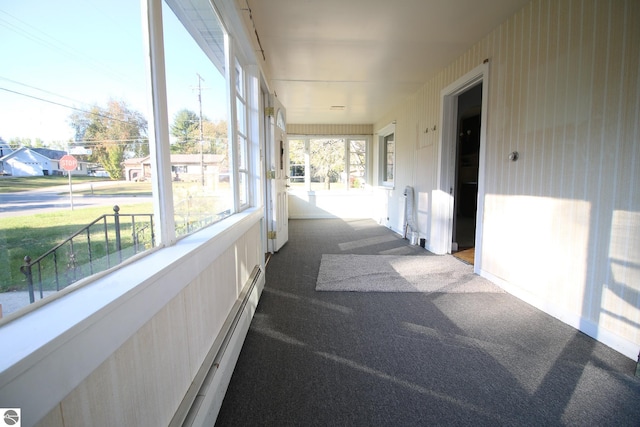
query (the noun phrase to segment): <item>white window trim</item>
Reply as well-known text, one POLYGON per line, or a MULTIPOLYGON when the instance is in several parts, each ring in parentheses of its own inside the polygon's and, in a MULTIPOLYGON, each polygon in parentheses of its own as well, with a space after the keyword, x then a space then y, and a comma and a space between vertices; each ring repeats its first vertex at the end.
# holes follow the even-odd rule
POLYGON ((371 171, 371 135, 341 135, 337 134, 333 135, 294 135, 287 135, 287 140, 300 140, 304 141, 305 167, 305 184, 304 189, 288 189, 291 193, 301 192, 331 194, 345 193, 355 191, 362 192, 362 190, 353 190, 348 187, 344 190, 311 190, 311 181, 308 173, 311 169, 310 148, 310 141, 314 139, 344 139, 344 147, 345 157, 344 164, 345 170, 349 175, 350 169, 350 141, 359 141, 364 140, 366 143, 366 148, 365 159, 366 163, 365 170, 365 188, 370 188, 372 182, 371 171))
MULTIPOLYGON (((152 198, 155 226, 156 247, 141 253, 111 269, 85 277, 74 285, 58 292, 41 303, 31 304, 19 313, 29 313, 68 293, 102 278, 133 262, 151 255, 159 250, 173 247, 183 239, 210 227, 220 223, 213 223, 203 228, 181 236, 176 235, 172 183, 170 143, 170 125, 167 104, 167 86, 165 68, 163 4, 172 0, 144 0, 141 4, 142 26, 142 39, 146 47, 145 58, 146 72, 148 76, 149 130, 149 145, 152 167, 161 172, 152 175, 152 198)), ((247 163, 246 178, 247 184, 246 203, 238 207, 239 193, 234 186, 234 215, 257 205, 256 201, 259 197, 253 189, 260 186, 251 180, 261 180, 254 156, 259 158, 259 136, 256 132, 259 118, 257 114, 258 97, 253 85, 260 73, 260 68, 250 65, 235 53, 240 51, 232 49, 233 41, 229 33, 225 32, 226 69, 227 73, 225 77, 229 112, 228 129, 229 140, 234 142, 237 137, 235 122, 235 101, 236 93, 234 73, 236 57, 243 69, 245 78, 243 84, 246 115, 247 163)), ((239 172, 235 162, 234 144, 230 144, 231 180, 239 172)), ((10 320, 19 316, 5 316, 4 321, 10 320)), ((232 224, 228 220, 221 224, 232 224)), ((232 185, 237 186, 237 179, 232 185)))
POLYGON ((236 126, 237 138, 234 142, 238 143, 242 139, 244 142, 244 168, 238 167, 238 177, 243 174, 244 180, 238 179, 238 192, 236 196, 238 199, 238 211, 248 208, 251 204, 250 176, 251 166, 249 132, 249 116, 248 84, 247 85, 248 77, 247 72, 242 61, 236 56, 234 65, 235 69, 240 68, 241 72, 241 82, 237 82, 233 85, 235 96, 236 107, 235 111, 237 115, 238 104, 241 104, 244 110, 244 130, 239 129, 237 125, 238 123, 237 116, 235 122, 236 126), (244 183, 245 198, 244 203, 240 203, 240 183, 244 183), (237 87, 239 83, 240 89, 237 87))
POLYGON ((258 100, 251 90, 250 82, 255 78, 246 62, 241 55, 233 39, 227 34, 228 50, 227 69, 229 108, 229 116, 228 133, 230 137, 230 162, 234 200, 234 212, 239 212, 255 205, 255 192, 252 176, 259 173, 256 167, 251 151, 253 146, 252 135, 252 125, 251 120, 256 118, 255 114, 251 114, 252 110, 257 109, 258 100), (245 165, 246 169, 241 170, 237 167, 238 145, 239 136, 244 138, 246 147, 245 165), (244 132, 240 132, 237 126, 237 109, 238 97, 244 102, 245 124, 246 128, 244 132), (236 78, 236 66, 241 66, 243 82, 241 82, 243 94, 238 93, 236 78), (240 204, 240 174, 244 176, 244 180, 246 199, 244 203, 240 204))
POLYGON ((396 167, 397 147, 396 122, 394 121, 376 132, 378 139, 379 157, 378 172, 379 176, 378 181, 380 186, 391 189, 395 188, 396 167), (386 154, 387 156, 386 149, 385 137, 394 134, 394 141, 395 145, 394 152, 393 173, 394 181, 387 181, 385 176, 386 154))

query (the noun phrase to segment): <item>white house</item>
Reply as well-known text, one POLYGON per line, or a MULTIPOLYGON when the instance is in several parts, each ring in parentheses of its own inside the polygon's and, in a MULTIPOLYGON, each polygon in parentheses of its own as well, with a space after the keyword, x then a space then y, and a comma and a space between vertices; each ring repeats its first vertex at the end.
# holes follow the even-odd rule
MULTIPOLYGON (((53 175, 62 175, 68 173, 60 167, 59 160, 66 152, 59 150, 55 150, 39 148, 22 147, 0 158, 0 170, 3 174, 18 177, 34 176, 53 175)), ((86 175, 88 171, 87 162, 78 161, 78 166, 76 170, 71 172, 74 175, 86 175)))
MULTIPOLYGON (((222 154, 170 154, 171 167, 171 171, 175 180, 194 181, 198 181, 203 173, 206 176, 220 176, 217 179, 224 179, 219 175, 223 175, 227 171, 223 170, 222 164, 225 158, 222 154)), ((148 156, 143 158, 133 158, 125 160, 122 164, 124 169, 124 176, 127 181, 134 181, 149 180, 151 177, 151 158, 148 156)))
POLYGON ((30 148, 25 147, 21 147, 0 159, 0 169, 7 175, 18 177, 52 175, 54 170, 57 170, 57 162, 53 161, 30 148))

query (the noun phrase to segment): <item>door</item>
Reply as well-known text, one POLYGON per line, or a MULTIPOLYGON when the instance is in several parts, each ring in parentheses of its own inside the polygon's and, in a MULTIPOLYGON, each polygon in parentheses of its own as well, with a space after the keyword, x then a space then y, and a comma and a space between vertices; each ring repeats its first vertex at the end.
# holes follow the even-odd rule
POLYGON ((458 249, 457 240, 462 238, 453 227, 462 225, 455 211, 460 208, 469 217, 468 222, 472 230, 473 238, 468 240, 474 247, 472 259, 475 273, 480 274, 482 263, 482 248, 484 197, 484 176, 486 144, 487 115, 489 63, 486 61, 442 90, 441 95, 442 107, 440 144, 439 151, 437 191, 434 192, 432 208, 432 226, 430 250, 438 254, 452 253, 458 249), (457 144, 461 132, 469 136, 469 160, 473 160, 473 165, 468 171, 460 171, 457 167, 457 144), (464 93, 478 91, 480 105, 476 96, 470 97, 474 106, 458 108, 460 103, 466 103, 464 93), (478 178, 465 176, 462 181, 469 185, 462 190, 457 172, 466 172, 478 178), (473 116, 480 116, 471 119, 477 123, 466 122, 462 124, 461 120, 473 116), (461 197, 469 202, 462 205, 455 200, 461 197), (468 132, 467 125, 474 125, 470 135, 468 132), (460 111, 465 111, 468 116, 460 117, 460 111), (477 168, 474 161, 477 155, 477 168), (459 129, 459 124, 465 128, 459 129))
POLYGON ((266 165, 267 185, 267 209, 269 214, 267 220, 267 236, 269 253, 277 252, 288 240, 288 146, 286 134, 286 113, 283 106, 275 96, 271 95, 269 105, 266 109, 266 122, 268 126, 268 140, 266 165))
MULTIPOLYGON (((463 99, 470 91, 459 96, 459 132, 457 142, 457 158, 455 188, 452 252, 456 251, 463 251, 469 255, 473 254, 473 248, 475 248, 475 236, 477 217, 478 180, 480 141, 480 113, 469 116, 468 110, 460 111, 463 99)), ((478 105, 481 101, 481 93, 477 98, 478 105)), ((470 109, 472 114, 480 107, 470 109)), ((481 89, 481 85, 475 87, 481 89)))

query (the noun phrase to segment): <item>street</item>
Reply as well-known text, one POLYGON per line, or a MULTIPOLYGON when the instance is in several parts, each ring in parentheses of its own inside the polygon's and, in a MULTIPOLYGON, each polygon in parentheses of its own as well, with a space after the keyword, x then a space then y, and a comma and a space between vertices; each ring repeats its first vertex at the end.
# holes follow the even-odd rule
MULTIPOLYGON (((68 186, 57 186, 44 189, 12 193, 0 193, 0 218, 35 214, 39 213, 71 208, 68 186)), ((73 194, 73 208, 78 209, 95 206, 109 206, 150 201, 152 196, 93 196, 87 193, 73 194)), ((71 187, 76 192, 84 191, 94 188, 118 185, 118 182, 107 181, 103 182, 75 184, 71 187)))
MULTIPOLYGON (((67 210, 71 208, 68 184, 42 189, 11 193, 0 193, 0 218, 31 215, 59 210, 67 210)), ((107 181, 74 184, 72 188, 74 192, 73 197, 73 210, 104 205, 106 214, 111 214, 113 206, 151 201, 151 196, 145 195, 137 196, 133 195, 129 196, 92 195, 86 191, 99 188, 119 186, 121 182, 107 181)), ((29 304, 29 296, 27 291, 18 291, 0 293, 0 318, 9 314, 29 304)), ((52 291, 48 291, 43 296, 51 295, 52 291)), ((38 292, 35 299, 39 299, 38 292)))

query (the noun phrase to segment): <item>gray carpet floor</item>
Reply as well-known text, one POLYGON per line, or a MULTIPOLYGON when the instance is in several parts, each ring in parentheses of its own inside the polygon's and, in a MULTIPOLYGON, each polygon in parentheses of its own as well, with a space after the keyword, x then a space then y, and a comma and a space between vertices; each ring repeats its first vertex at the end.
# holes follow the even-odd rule
POLYGON ((266 274, 267 283, 234 372, 216 424, 220 426, 437 426, 640 426, 640 379, 634 377, 635 362, 506 293, 455 293, 319 292, 315 290, 322 254, 345 254, 434 256, 369 220, 294 220, 290 222, 290 240, 268 263, 266 274))
POLYGON ((488 280, 473 273, 473 266, 460 261, 451 255, 437 256, 379 255, 323 254, 321 260, 316 286, 316 291, 390 292, 416 292, 427 293, 431 292, 450 293, 503 293, 502 289, 488 280))

